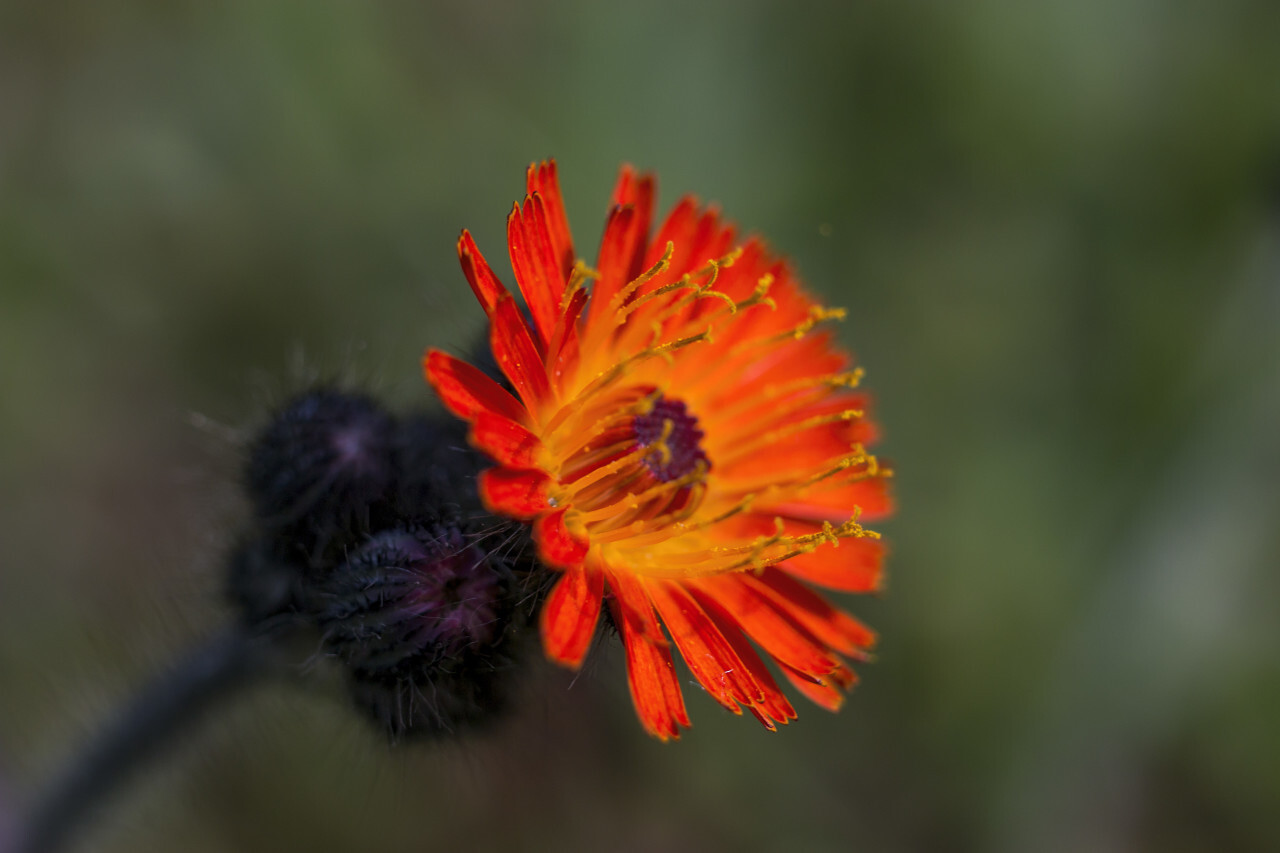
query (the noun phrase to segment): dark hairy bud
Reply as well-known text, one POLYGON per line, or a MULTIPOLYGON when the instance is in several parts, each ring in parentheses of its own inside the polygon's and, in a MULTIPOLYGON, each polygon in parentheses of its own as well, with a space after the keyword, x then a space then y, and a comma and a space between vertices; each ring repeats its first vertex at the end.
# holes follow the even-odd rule
POLYGON ((259 523, 291 539, 299 547, 324 546, 340 530, 362 520, 372 504, 384 497, 395 477, 394 443, 396 426, 392 417, 370 398, 322 387, 299 395, 280 410, 251 446, 244 480, 259 523))
POLYGON ((449 732, 492 715, 504 705, 517 625, 514 591, 515 577, 504 560, 489 553, 455 525, 439 524, 426 527, 388 531, 375 535, 317 589, 315 611, 325 650, 345 663, 357 704, 394 736, 449 732))
POLYGON ((392 737, 442 734, 492 717, 505 705, 526 631, 549 579, 534 560, 524 527, 488 516, 478 501, 474 480, 485 462, 469 447, 456 421, 426 417, 398 420, 365 396, 324 388, 303 393, 280 410, 252 446, 245 476, 255 521, 228 563, 229 597, 250 626, 289 618, 316 632, 321 650, 341 665, 354 705, 392 737))

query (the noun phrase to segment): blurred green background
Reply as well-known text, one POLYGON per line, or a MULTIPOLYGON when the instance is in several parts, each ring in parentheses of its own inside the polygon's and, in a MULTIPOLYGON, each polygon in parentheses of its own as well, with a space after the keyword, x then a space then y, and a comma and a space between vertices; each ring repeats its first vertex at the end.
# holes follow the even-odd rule
POLYGON ((444 745, 390 750, 334 699, 279 686, 236 703, 112 802, 83 847, 99 851, 754 850, 1280 850, 1280 157, 1280 7, 1271 2, 1157 3, 1140 0, 806 3, 239 3, 0 3, 0 813, 13 814, 137 686, 222 621, 218 564, 245 511, 235 490, 244 438, 271 406, 312 377, 342 377, 406 408, 431 404, 417 364, 425 345, 467 349, 483 320, 458 270, 452 243, 466 225, 503 272, 504 219, 529 161, 555 155, 579 248, 593 256, 618 163, 657 169, 663 209, 693 191, 794 259, 813 291, 851 310, 840 334, 867 367, 899 478, 889 595, 845 602, 883 634, 879 657, 839 716, 806 705, 791 728, 772 736, 687 689, 695 726, 678 745, 651 743, 634 721, 617 648, 598 653, 581 677, 536 665, 519 710, 499 732, 444 745))

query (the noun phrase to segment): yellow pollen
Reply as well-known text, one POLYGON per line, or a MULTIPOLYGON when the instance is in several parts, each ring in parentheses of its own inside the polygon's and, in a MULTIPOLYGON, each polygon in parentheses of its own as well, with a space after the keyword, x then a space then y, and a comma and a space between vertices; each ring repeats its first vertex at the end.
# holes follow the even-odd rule
POLYGON ((668 241, 666 248, 661 258, 651 267, 625 286, 614 296, 609 305, 610 311, 616 315, 619 310, 636 290, 669 268, 671 258, 674 252, 674 245, 673 241, 668 241))
POLYGON ((774 401, 794 395, 801 391, 812 390, 817 393, 799 396, 789 401, 780 411, 775 405, 770 412, 775 418, 791 409, 802 407, 823 396, 825 388, 843 388, 852 389, 858 387, 863 377, 864 371, 859 368, 846 373, 812 376, 781 383, 771 383, 762 388, 756 396, 736 394, 729 400, 722 401, 721 397, 714 398, 717 418, 721 420, 732 420, 735 414, 761 406, 763 402, 774 401))
POLYGON ((560 309, 561 315, 566 311, 572 298, 578 290, 584 286, 586 281, 598 280, 600 273, 587 265, 583 260, 579 259, 574 262, 564 293, 561 299, 560 309))
POLYGON ((758 435, 754 440, 735 446, 732 454, 724 457, 724 464, 728 464, 754 452, 761 447, 776 444, 782 439, 826 424, 848 421, 863 417, 864 411, 857 409, 846 409, 839 412, 816 416, 773 430, 758 435))
POLYGON ((654 503, 655 499, 667 494, 673 496, 683 488, 702 482, 706 477, 707 467, 705 462, 699 461, 692 471, 682 477, 663 483, 658 484, 638 493, 632 493, 619 489, 616 500, 583 513, 582 518, 590 520, 598 520, 604 517, 616 516, 618 504, 622 504, 631 509, 638 509, 648 504, 654 503))
POLYGON ((878 533, 864 529, 857 522, 860 511, 856 509, 852 517, 838 527, 824 521, 822 531, 796 536, 783 535, 784 526, 781 518, 775 517, 776 533, 771 536, 761 538, 752 543, 750 556, 731 566, 728 570, 747 568, 757 571, 803 554, 810 553, 825 543, 837 548, 841 538, 880 538, 878 533), (787 549, 780 554, 773 552, 778 546, 787 549))
POLYGON ((770 345, 790 340, 800 340, 819 323, 829 320, 843 320, 848 315, 844 308, 827 308, 820 306, 812 306, 809 312, 809 316, 792 329, 771 336, 742 343, 736 349, 770 345))
POLYGON ((776 279, 773 275, 767 273, 760 278, 751 296, 736 305, 739 310, 751 307, 757 304, 767 304, 771 309, 776 310, 776 303, 773 299, 765 296, 776 279))
MULTIPOLYGON (((821 471, 798 481, 779 484, 776 480, 759 485, 771 500, 782 500, 791 497, 809 487, 860 466, 865 466, 841 482, 853 482, 885 475, 880 471, 877 458, 867 453, 861 445, 855 444, 849 454, 840 458, 821 471)), ((748 497, 756 497, 760 492, 752 492, 748 497)))

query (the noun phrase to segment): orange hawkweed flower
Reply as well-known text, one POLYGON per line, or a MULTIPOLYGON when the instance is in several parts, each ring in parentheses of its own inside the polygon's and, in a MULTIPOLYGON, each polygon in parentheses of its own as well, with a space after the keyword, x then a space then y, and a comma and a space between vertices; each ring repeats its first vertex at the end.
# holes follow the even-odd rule
POLYGON ((562 573, 541 612, 541 632, 548 657, 571 668, 581 665, 606 602, 625 646, 631 695, 643 727, 660 739, 676 738, 690 723, 673 665, 672 644, 709 695, 736 715, 747 709, 771 730, 797 716, 749 639, 767 654, 802 694, 833 711, 856 679, 847 659, 862 659, 876 639, 871 630, 827 602, 810 584, 855 593, 879 587, 884 545, 858 522, 888 514, 887 470, 865 449, 876 437, 856 370, 821 324, 844 313, 819 306, 802 292, 792 272, 754 236, 741 241, 717 211, 685 197, 650 239, 655 178, 622 168, 594 269, 576 256, 553 161, 529 166, 526 196, 506 220, 510 256, 528 317, 495 275, 465 230, 457 245, 463 272, 489 318, 492 351, 515 396, 475 367, 434 349, 424 359, 427 379, 451 411, 471 424, 471 441, 498 463, 479 478, 482 497, 492 512, 531 522, 540 560, 562 573))

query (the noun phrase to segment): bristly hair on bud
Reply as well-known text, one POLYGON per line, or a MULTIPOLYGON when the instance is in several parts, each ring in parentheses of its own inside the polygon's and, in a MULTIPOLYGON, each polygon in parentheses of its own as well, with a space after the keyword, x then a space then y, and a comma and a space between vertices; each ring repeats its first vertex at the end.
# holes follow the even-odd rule
POLYGON ((374 536, 339 569, 317 586, 315 611, 325 650, 345 663, 356 704, 393 736, 450 734, 464 725, 488 720, 506 704, 514 640, 515 597, 509 594, 516 580, 510 566, 501 556, 490 553, 456 524, 439 524, 385 531, 374 536))
POLYGON ((387 494, 395 479, 394 449, 396 421, 371 398, 322 386, 297 396, 280 409, 254 441, 247 460, 244 482, 259 524, 300 550, 324 549, 342 532, 367 521, 368 508, 387 494))
POLYGON ((442 735, 492 718, 505 706, 525 633, 551 579, 538 564, 523 528, 492 517, 481 506, 474 481, 482 462, 455 421, 424 416, 398 419, 367 397, 326 387, 305 392, 281 408, 251 446, 245 481, 255 514, 250 534, 243 539, 228 565, 229 595, 250 627, 283 617, 294 618, 316 632, 320 649, 342 666, 353 705, 393 738, 442 735))

